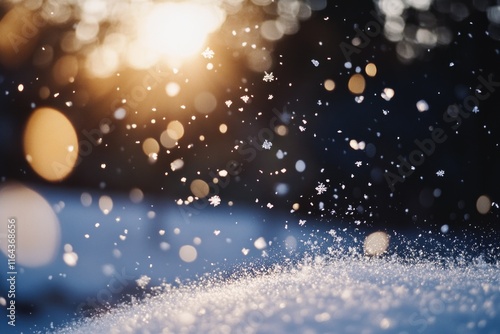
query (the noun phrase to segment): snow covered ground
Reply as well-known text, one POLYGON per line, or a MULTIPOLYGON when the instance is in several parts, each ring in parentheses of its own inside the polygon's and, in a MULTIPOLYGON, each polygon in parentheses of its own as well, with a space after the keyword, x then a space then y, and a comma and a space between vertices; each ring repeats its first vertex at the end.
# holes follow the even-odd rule
MULTIPOLYGON (((38 332, 79 333, 281 333, 378 333, 433 333, 437 331, 453 333, 500 333, 500 267, 497 232, 470 228, 455 232, 433 233, 421 229, 416 231, 377 231, 372 228, 337 223, 328 225, 311 219, 304 220, 281 213, 263 214, 242 206, 183 211, 176 205, 150 199, 145 203, 131 205, 127 199, 114 194, 115 212, 104 216, 97 204, 82 206, 79 192, 64 192, 64 207, 58 211, 64 245, 59 244, 60 254, 51 264, 38 268, 22 268, 19 277, 19 305, 36 305, 38 312, 20 313, 18 331, 26 333, 38 332), (77 256, 77 263, 67 262, 68 244, 77 256), (367 257, 364 252, 375 254, 386 248, 387 252, 380 257, 367 257), (154 207, 154 219, 150 213, 154 207)), ((61 193, 44 191, 47 201, 60 205, 61 193)))
POLYGON ((76 323, 57 331, 61 334, 92 333, 436 333, 500 333, 500 265, 477 260, 467 264, 455 261, 444 265, 429 261, 404 261, 397 257, 373 258, 353 256, 324 256, 310 257, 297 264, 286 264, 266 269, 242 270, 242 274, 228 279, 213 277, 205 277, 195 282, 175 287, 164 284, 161 292, 145 300, 118 307, 105 314, 76 323))

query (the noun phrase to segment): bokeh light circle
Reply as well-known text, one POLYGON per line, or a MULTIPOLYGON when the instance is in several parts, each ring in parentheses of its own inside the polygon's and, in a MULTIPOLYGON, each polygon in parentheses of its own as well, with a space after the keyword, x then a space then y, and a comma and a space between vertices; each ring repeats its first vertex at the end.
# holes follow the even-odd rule
POLYGON ((490 198, 486 195, 483 195, 479 196, 476 202, 476 207, 477 211, 481 214, 487 214, 491 209, 491 207, 492 203, 490 198))
POLYGON ((354 94, 361 94, 364 92, 366 84, 364 77, 360 74, 353 74, 349 80, 348 85, 348 87, 349 91, 354 94))
POLYGON ((190 245, 184 245, 180 247, 179 251, 179 255, 182 261, 189 263, 195 261, 197 257, 197 251, 195 247, 190 245))
POLYGON ((49 181, 60 181, 64 179, 71 173, 77 162, 79 150, 77 135, 73 126, 69 120, 60 112, 52 108, 43 107, 35 110, 28 120, 23 137, 24 151, 26 159, 36 173, 43 178, 49 181))
POLYGON ((202 198, 206 197, 209 193, 209 185, 204 181, 200 179, 196 179, 192 181, 190 185, 190 189, 194 196, 199 197, 197 198, 202 198))
MULTIPOLYGON (((31 267, 36 267, 46 265, 52 262, 58 250, 61 236, 59 221, 55 213, 49 203, 38 193, 24 185, 11 183, 0 188, 0 218, 2 222, 0 225, 0 235, 8 235, 8 226, 12 220, 14 220, 15 230, 16 262, 20 265, 31 267)), ((0 242, 0 250, 7 256, 7 242, 0 242)))
POLYGON ((207 92, 202 92, 195 97, 194 104, 195 109, 199 112, 203 114, 207 114, 210 113, 216 109, 217 103, 216 97, 211 93, 207 92))

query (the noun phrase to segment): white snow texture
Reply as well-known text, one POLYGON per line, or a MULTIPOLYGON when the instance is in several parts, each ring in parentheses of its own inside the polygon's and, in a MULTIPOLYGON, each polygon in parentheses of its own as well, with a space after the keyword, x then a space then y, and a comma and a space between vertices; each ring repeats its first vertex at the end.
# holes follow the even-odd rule
POLYGON ((444 265, 425 260, 413 261, 404 261, 399 258, 370 258, 358 256, 327 257, 319 256, 295 264, 289 263, 269 269, 263 269, 230 277, 205 277, 196 282, 175 287, 165 285, 159 294, 145 300, 116 308, 106 314, 90 318, 61 329, 60 333, 267 333, 500 333, 500 265, 477 261, 466 264, 455 261, 444 265))

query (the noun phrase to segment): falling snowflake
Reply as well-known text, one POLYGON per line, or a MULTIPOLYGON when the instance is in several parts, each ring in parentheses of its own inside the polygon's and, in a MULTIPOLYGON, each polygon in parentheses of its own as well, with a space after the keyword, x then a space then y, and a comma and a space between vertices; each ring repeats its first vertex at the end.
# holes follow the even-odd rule
POLYGON ((273 95, 270 94, 268 97, 268 101, 269 100, 273 99, 273 95))
POLYGON ((323 183, 319 183, 317 187, 315 189, 318 193, 318 195, 320 195, 325 192, 326 192, 327 188, 323 183))
POLYGON ((213 195, 215 196, 210 197, 209 200, 210 205, 213 205, 214 207, 218 206, 221 202, 221 200, 219 196, 217 195, 213 195))
POLYGON ((303 220, 299 219, 299 224, 300 226, 304 226, 306 222, 306 220, 303 220))
POLYGON ((247 103, 249 99, 249 96, 245 95, 240 98, 244 101, 243 102, 247 103))
POLYGON ((267 208, 272 209, 273 208, 273 204, 269 203, 267 204, 267 208))
POLYGON ((356 161, 355 164, 358 168, 359 167, 362 165, 362 162, 360 161, 356 161))
POLYGON ((213 52, 215 51, 211 50, 208 46, 201 54, 204 58, 208 59, 212 59, 213 58, 215 53, 213 52))
POLYGON ((314 59, 311 60, 311 61, 314 66, 317 67, 319 66, 319 61, 318 61, 314 59))
POLYGON ((231 100, 226 100, 228 101, 225 101, 226 106, 229 107, 231 106, 232 102, 231 100))
POLYGON ((270 150, 272 146, 272 142, 271 142, 266 139, 263 143, 262 146, 263 149, 270 150))
POLYGON ((384 100, 389 101, 394 97, 395 93, 395 91, 391 88, 384 88, 384 89, 380 96, 384 99, 384 100))
POLYGON ((322 101, 320 100, 319 100, 316 102, 318 103, 316 104, 321 106, 322 105, 322 101))
POLYGON ((264 72, 265 74, 263 78, 263 81, 268 82, 274 81, 274 77, 273 72, 269 73, 268 74, 265 70, 264 72))
POLYGON ((299 126, 299 130, 302 132, 303 132, 307 129, 305 127, 301 126, 299 126))
POLYGON ((474 106, 472 110, 473 113, 479 113, 479 109, 478 106, 474 106))
POLYGON ((436 173, 437 176, 440 177, 444 177, 445 171, 443 170, 438 170, 436 173))
POLYGON ((213 232, 215 236, 218 236, 219 235, 221 231, 219 230, 214 230, 214 232, 213 232))
POLYGON ((151 279, 151 278, 145 275, 143 275, 138 279, 136 280, 137 286, 138 286, 142 289, 145 289, 146 287, 149 283, 151 279))

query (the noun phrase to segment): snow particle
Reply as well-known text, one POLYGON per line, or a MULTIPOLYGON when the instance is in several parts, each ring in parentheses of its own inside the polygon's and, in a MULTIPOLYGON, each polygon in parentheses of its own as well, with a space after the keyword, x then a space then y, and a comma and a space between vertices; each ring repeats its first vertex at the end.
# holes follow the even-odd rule
POLYGON ((263 81, 267 82, 271 82, 275 80, 273 73, 274 72, 268 73, 266 71, 264 72, 265 74, 263 78, 263 81))
POLYGON ((215 195, 209 198, 209 200, 210 205, 211 205, 215 207, 219 205, 220 205, 221 201, 220 197, 217 195, 215 195))
POLYGON ((366 237, 364 244, 364 251, 366 255, 373 256, 377 256, 381 255, 386 252, 389 245, 389 237, 387 233, 380 231, 373 233, 366 237))
POLYGON ((384 100, 389 101, 394 97, 395 93, 395 91, 391 88, 385 88, 381 94, 381 96, 384 100))
POLYGON ((146 287, 149 283, 151 279, 151 278, 145 275, 143 275, 138 279, 136 281, 137 286, 141 288, 141 289, 145 289, 146 287))
POLYGON ((419 100, 416 104, 417 110, 420 112, 424 112, 428 110, 429 108, 429 107, 428 103, 424 100, 419 100))
POLYGON ((213 58, 215 53, 213 52, 215 51, 211 50, 208 46, 201 54, 205 59, 211 59, 213 58))
POLYGON ((271 142, 266 139, 263 143, 262 146, 263 149, 270 150, 272 146, 272 142, 271 142))
POLYGON ((267 246, 265 239, 262 237, 260 237, 254 241, 254 247, 260 250, 265 249, 267 246))
POLYGON ((324 193, 325 191, 326 193, 327 187, 322 183, 318 182, 318 186, 314 188, 316 189, 314 190, 316 190, 318 195, 320 195, 324 193))

